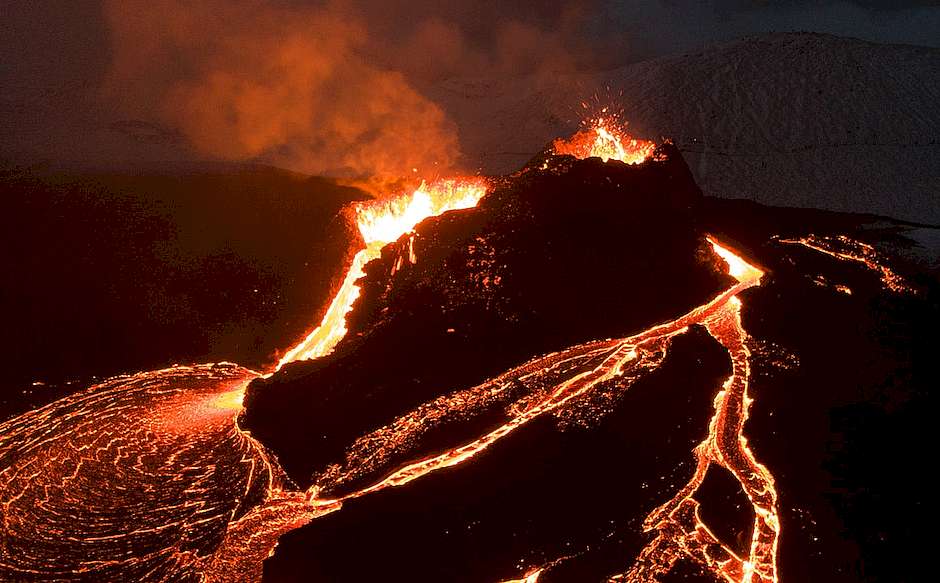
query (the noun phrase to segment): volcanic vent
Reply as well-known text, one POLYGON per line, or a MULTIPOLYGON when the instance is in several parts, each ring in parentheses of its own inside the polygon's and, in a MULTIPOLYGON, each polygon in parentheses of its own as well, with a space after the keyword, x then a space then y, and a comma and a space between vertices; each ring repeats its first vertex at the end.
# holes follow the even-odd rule
MULTIPOLYGON (((669 143, 627 142, 600 123, 538 157, 516 174, 496 182, 477 207, 428 220, 365 267, 362 294, 348 320, 349 333, 329 356, 309 363, 298 363, 249 389, 244 425, 274 452, 293 481, 310 490, 313 504, 347 504, 340 513, 285 537, 269 567, 274 579, 324 568, 302 550, 345 535, 330 530, 373 517, 359 547, 376 545, 383 573, 406 577, 414 561, 424 561, 424 576, 454 578, 450 565, 463 564, 461 580, 492 580, 512 574, 520 557, 537 548, 558 560, 573 540, 590 547, 590 530, 606 523, 627 504, 640 522, 659 502, 642 479, 614 505, 596 489, 597 505, 587 502, 600 481, 623 489, 624 477, 600 460, 625 455, 651 474, 673 468, 666 489, 676 494, 677 511, 665 506, 659 511, 671 514, 687 507, 711 460, 739 452, 744 458, 723 464, 734 472, 764 472, 763 483, 745 484, 745 490, 770 492, 756 504, 766 513, 766 533, 755 534, 757 565, 768 579, 774 578, 776 529, 772 479, 736 441, 746 416, 747 369, 729 368, 722 349, 747 367, 735 295, 760 281, 760 273, 706 235, 694 217, 702 198, 678 152, 669 143), (677 396, 671 384, 680 370, 700 372, 685 400, 696 404, 668 427, 624 422, 617 413, 639 391, 636 406, 661 411, 677 396), (479 456, 468 479, 449 474, 410 485, 405 501, 389 502, 400 495, 379 492, 479 456), (592 443, 584 453, 565 441, 597 425, 621 434, 609 443, 592 443), (710 430, 715 443, 700 446, 699 469, 683 489, 691 451, 710 430), (374 522, 398 504, 421 525, 374 522), (724 371, 728 403, 713 420, 710 401, 724 371), (477 517, 479 533, 447 527, 467 510, 477 517), (665 442, 653 460, 632 449, 653 437, 665 442), (429 561, 427 547, 442 544, 435 533, 453 530, 458 539, 430 554, 442 562, 429 561), (438 500, 431 515, 414 507, 417 500, 438 500), (548 445, 548 453, 518 451, 541 443, 548 445), (559 509, 560 494, 582 502, 559 509), (447 512, 436 506, 448 498, 456 502, 447 512), (595 468, 573 458, 586 455, 595 460, 595 468), (474 562, 469 556, 481 553, 490 558, 474 562), (409 533, 397 539, 387 528, 409 533), (509 518, 494 532, 497 517, 509 518), (513 432, 510 443, 494 445, 513 432), (546 523, 548 508, 557 515, 546 523)), ((716 539, 696 535, 694 508, 690 517, 663 518, 665 531, 647 549, 640 529, 622 549, 624 556, 655 555, 662 560, 650 573, 666 573, 683 554, 669 545, 699 546, 690 556, 720 573, 741 577, 751 563, 725 550, 725 557, 706 554, 706 546, 722 547, 716 539)), ((364 564, 352 579, 380 576, 364 564)))
POLYGON ((281 463, 298 483, 306 487, 322 464, 336 459, 353 439, 424 402, 498 374, 531 357, 600 338, 621 336, 682 314, 728 287, 729 278, 719 271, 691 212, 701 196, 680 156, 668 143, 657 151, 658 160, 639 166, 554 156, 546 170, 538 159, 514 176, 497 182, 476 208, 454 212, 422 222, 414 234, 384 248, 381 256, 366 266, 361 295, 348 319, 348 334, 330 357, 286 367, 283 373, 252 387, 246 399, 245 426, 276 452, 281 463), (316 426, 317 448, 307 447, 305 437, 316 426), (420 259, 414 263, 399 260, 413 253, 420 259))
POLYGON ((904 574, 905 566, 885 560, 887 544, 917 547, 887 520, 866 518, 879 499, 892 499, 905 513, 922 503, 916 492, 884 497, 899 487, 878 479, 879 468, 915 466, 927 388, 940 382, 932 367, 915 366, 938 323, 937 283, 889 252, 903 243, 904 224, 868 217, 769 207, 702 197, 676 147, 632 139, 606 117, 548 149, 510 177, 431 181, 410 193, 354 206, 359 233, 346 276, 320 322, 268 371, 254 372, 225 362, 119 376, 0 425, 0 575, 11 580, 276 581, 664 581, 682 577, 708 581, 856 580, 858 572, 904 574), (848 544, 840 534, 847 523, 860 535, 848 544), (832 483, 850 495, 833 497, 832 483))

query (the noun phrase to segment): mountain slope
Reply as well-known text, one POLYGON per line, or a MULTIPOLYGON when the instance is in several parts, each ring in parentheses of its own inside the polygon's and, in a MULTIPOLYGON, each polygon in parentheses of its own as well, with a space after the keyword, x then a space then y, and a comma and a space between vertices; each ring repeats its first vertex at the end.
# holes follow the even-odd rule
POLYGON ((550 79, 450 80, 429 90, 459 124, 467 163, 494 174, 511 170, 555 136, 568 134, 585 113, 579 102, 594 94, 598 104, 623 108, 623 116, 637 136, 672 139, 681 150, 704 194, 732 198, 747 198, 768 204, 881 214, 916 222, 940 224, 940 143, 940 49, 878 44, 820 34, 768 34, 716 46, 699 53, 654 59, 603 73, 556 76, 550 79))

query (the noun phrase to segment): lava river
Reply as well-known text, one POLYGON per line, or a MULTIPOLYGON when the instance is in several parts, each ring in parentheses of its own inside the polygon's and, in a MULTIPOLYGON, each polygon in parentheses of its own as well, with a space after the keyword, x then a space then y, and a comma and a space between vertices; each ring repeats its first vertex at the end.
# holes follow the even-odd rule
MULTIPOLYGON (((246 385, 263 374, 226 363, 172 368, 116 378, 0 424, 0 578, 20 580, 256 581, 280 534, 329 513, 341 512, 345 501, 406 484, 432 472, 465 463, 532 420, 610 382, 629 383, 660 364, 671 340, 693 325, 701 325, 728 351, 733 371, 714 397, 714 414, 707 434, 692 453, 698 466, 690 482, 645 519, 651 541, 638 557, 623 557, 625 572, 611 574, 612 580, 649 581, 667 572, 682 557, 729 581, 775 581, 778 522, 773 478, 749 450, 743 433, 748 407, 749 354, 740 316, 741 292, 760 283, 762 272, 713 238, 708 243, 738 282, 714 298, 673 320, 624 338, 591 342, 536 358, 493 379, 426 404, 354 443, 345 462, 305 492, 294 489, 265 448, 237 426, 246 385), (407 463, 362 486, 357 481, 392 459, 401 446, 461 410, 498 398, 517 386, 530 387, 507 408, 505 421, 493 430, 448 450, 407 463), (742 557, 720 541, 699 517, 693 496, 711 465, 731 472, 754 507, 754 526, 749 552, 742 557), (345 486, 343 495, 327 495, 345 486)), ((423 219, 452 209, 474 207, 486 190, 481 180, 438 182, 400 199, 358 207, 359 226, 365 243, 320 325, 282 358, 277 368, 291 361, 326 355, 346 333, 345 317, 355 301, 364 265, 423 219)), ((617 136, 599 125, 591 135, 577 135, 577 155, 601 155, 639 163, 653 152, 649 143, 633 141, 625 148, 617 136)), ((540 577, 537 569, 524 576, 529 583, 540 577)), ((412 252, 398 261, 419 261, 412 252)))
MULTIPOLYGON (((325 513, 339 510, 343 502, 388 488, 401 486, 430 473, 466 462, 536 417, 564 407, 568 402, 611 381, 626 386, 661 363, 670 339, 687 331, 690 325, 701 325, 727 350, 732 362, 732 373, 714 398, 715 411, 707 435, 693 453, 698 465, 690 483, 648 517, 644 528, 656 534, 629 571, 613 579, 634 582, 650 581, 668 572, 679 558, 690 559, 729 582, 776 581, 776 548, 779 531, 773 478, 748 449, 743 431, 748 405, 749 354, 740 317, 741 301, 737 294, 760 283, 762 272, 711 238, 712 250, 726 262, 729 273, 739 282, 715 298, 672 321, 661 324, 629 337, 588 343, 540 357, 473 388, 420 408, 360 440, 353 447, 342 470, 329 476, 329 484, 318 483, 309 490, 310 504, 325 513), (338 498, 321 498, 318 491, 326 484, 333 490, 391 456, 401 444, 412 442, 441 419, 482 405, 521 384, 532 388, 531 396, 515 402, 505 423, 485 435, 437 455, 412 462, 379 481, 338 498), (749 554, 743 558, 720 541, 699 518, 693 497, 712 464, 725 468, 734 476, 754 507, 754 530, 749 554)), ((539 575, 533 571, 525 580, 535 581, 539 575)))

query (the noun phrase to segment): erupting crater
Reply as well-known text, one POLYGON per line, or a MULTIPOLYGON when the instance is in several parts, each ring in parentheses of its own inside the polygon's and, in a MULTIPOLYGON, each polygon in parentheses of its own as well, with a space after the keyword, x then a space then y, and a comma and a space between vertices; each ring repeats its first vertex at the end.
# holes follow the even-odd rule
MULTIPOLYGON (((710 215, 676 146, 632 138, 607 115, 565 140, 556 140, 544 158, 566 161, 549 171, 547 162, 502 179, 452 178, 423 184, 413 192, 355 205, 361 245, 322 321, 264 374, 226 363, 178 367, 118 377, 0 424, 0 576, 7 579, 125 581, 249 581, 299 578, 317 572, 327 579, 499 580, 521 582, 598 579, 636 583, 656 581, 683 567, 729 583, 780 581, 781 490, 746 436, 751 405, 765 396, 755 386, 753 346, 742 312, 760 290, 796 291, 766 277, 771 268, 728 244, 738 239, 710 215), (709 470, 728 472, 746 499, 751 522, 744 541, 722 540, 700 515, 702 485, 709 470), (621 485, 631 480, 630 496, 592 499, 588 470, 621 485), (661 417, 672 419, 663 443, 629 444, 661 417), (591 450, 589 438, 614 441, 607 453, 591 450), (659 408, 622 411, 625 402, 654 404, 659 408), (637 459, 616 457, 629 446, 637 459), (690 387, 704 384, 704 398, 690 387)), ((764 264, 785 265, 765 243, 797 245, 875 270, 886 289, 900 294, 910 290, 872 246, 844 235, 745 234, 764 264)))
MULTIPOLYGON (((304 340, 286 352, 278 362, 276 370, 293 361, 318 358, 330 353, 335 346, 346 334, 346 317, 361 292, 356 282, 364 276, 364 265, 380 256, 382 248, 407 233, 413 232, 414 227, 424 219, 452 210, 471 208, 476 205, 486 192, 486 181, 482 179, 461 178, 440 180, 430 184, 422 183, 420 187, 411 193, 386 199, 357 204, 355 208, 359 231, 366 247, 357 252, 338 292, 332 300, 320 325, 309 333, 304 340)), ((409 244, 408 260, 413 264, 417 259, 413 247, 413 234, 409 244)))
POLYGON ((612 159, 629 164, 637 164, 643 162, 652 156, 657 144, 653 142, 632 137, 613 119, 602 117, 598 117, 587 124, 586 128, 579 131, 568 139, 558 139, 553 142, 553 152, 559 155, 570 155, 580 159, 591 157, 601 158, 605 162, 612 159))

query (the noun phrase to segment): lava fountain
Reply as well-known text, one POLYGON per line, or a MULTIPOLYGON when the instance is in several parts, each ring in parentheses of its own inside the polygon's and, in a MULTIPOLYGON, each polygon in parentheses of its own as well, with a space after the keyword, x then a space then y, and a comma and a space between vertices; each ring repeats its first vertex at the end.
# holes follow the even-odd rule
MULTIPOLYGON (((426 218, 439 215, 448 211, 475 207, 486 192, 486 182, 482 179, 442 179, 431 184, 423 183, 414 192, 387 199, 367 202, 356 205, 357 224, 365 245, 354 257, 338 292, 332 301, 320 325, 314 329, 299 343, 284 354, 278 362, 276 370, 293 361, 318 358, 330 353, 347 332, 346 317, 361 292, 356 283, 364 274, 365 265, 380 256, 383 247, 408 233, 412 233, 416 225, 426 218)), ((409 259, 413 264, 416 260, 411 239, 409 259)))
POLYGON ((558 139, 553 142, 553 152, 559 155, 571 155, 580 159, 591 157, 598 157, 606 162, 611 159, 616 160, 629 164, 639 164, 650 158, 657 144, 650 141, 634 138, 626 133, 620 125, 608 118, 598 117, 590 122, 587 128, 579 131, 567 140, 558 139))

